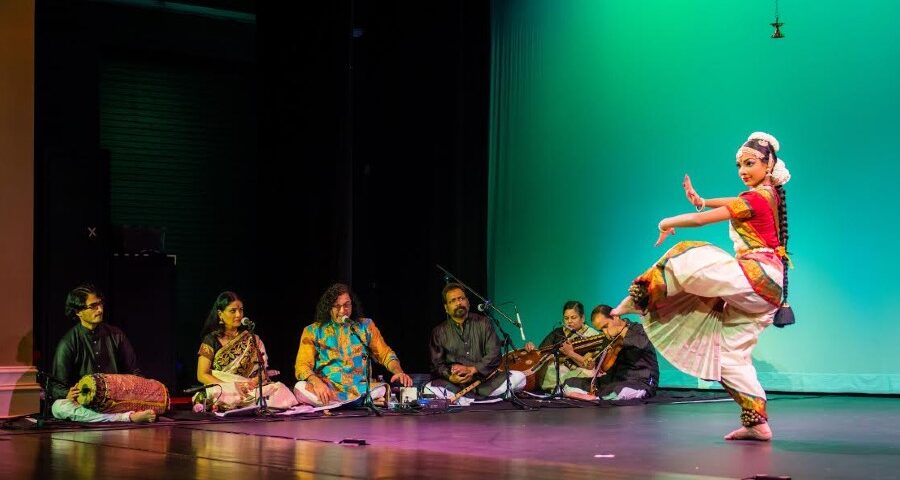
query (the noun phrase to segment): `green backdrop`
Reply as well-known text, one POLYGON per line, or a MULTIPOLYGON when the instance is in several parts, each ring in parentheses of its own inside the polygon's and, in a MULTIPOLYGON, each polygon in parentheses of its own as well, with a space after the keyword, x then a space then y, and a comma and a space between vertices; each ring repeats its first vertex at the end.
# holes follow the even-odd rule
MULTIPOLYGON (((705 197, 732 196, 742 189, 734 164, 734 152, 753 130, 775 134, 793 179, 787 186, 790 245, 795 268, 790 271, 790 298, 799 322, 785 329, 768 328, 753 355, 763 386, 774 391, 894 393, 900 391, 900 288, 893 276, 900 225, 892 194, 897 192, 900 113, 900 1, 880 0, 852 3, 823 0, 782 1, 779 6, 785 39, 771 39, 775 2, 752 0, 493 0, 489 217, 489 290, 494 300, 517 302, 528 338, 538 343, 560 320, 563 302, 580 299, 588 311, 599 302, 614 305, 625 295, 629 282, 679 239, 709 240, 730 251, 726 224, 681 230, 662 247, 653 248, 659 219, 691 210, 680 187, 682 176, 689 172, 699 193, 705 197)), ((661 362, 662 386, 709 387, 661 362)))

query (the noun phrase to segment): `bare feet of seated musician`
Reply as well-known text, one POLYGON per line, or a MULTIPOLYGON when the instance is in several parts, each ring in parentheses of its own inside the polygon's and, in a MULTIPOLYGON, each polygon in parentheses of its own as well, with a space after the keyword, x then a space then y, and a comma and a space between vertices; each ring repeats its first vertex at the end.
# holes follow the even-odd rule
POLYGON ((580 400, 592 402, 599 400, 599 397, 598 397, 589 393, 584 393, 576 391, 567 391, 564 395, 569 398, 579 399, 580 400))
POLYGON ((743 440, 770 441, 773 435, 768 423, 762 423, 749 427, 745 427, 743 426, 731 432, 724 437, 725 440, 743 440))
POLYGON ((152 409, 147 409, 147 410, 131 412, 129 418, 132 423, 153 423, 156 419, 156 413, 152 409))

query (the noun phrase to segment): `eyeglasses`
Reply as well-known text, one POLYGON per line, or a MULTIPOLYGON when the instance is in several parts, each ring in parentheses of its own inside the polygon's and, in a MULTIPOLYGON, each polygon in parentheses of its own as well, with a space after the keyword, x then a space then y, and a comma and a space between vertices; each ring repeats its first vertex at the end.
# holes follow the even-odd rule
POLYGON ((332 305, 332 308, 339 309, 344 309, 344 308, 348 309, 352 309, 352 302, 347 302, 343 304, 336 304, 332 305))
POLYGON ((85 306, 84 309, 89 309, 95 311, 96 311, 104 306, 104 302, 102 301, 98 301, 85 306))

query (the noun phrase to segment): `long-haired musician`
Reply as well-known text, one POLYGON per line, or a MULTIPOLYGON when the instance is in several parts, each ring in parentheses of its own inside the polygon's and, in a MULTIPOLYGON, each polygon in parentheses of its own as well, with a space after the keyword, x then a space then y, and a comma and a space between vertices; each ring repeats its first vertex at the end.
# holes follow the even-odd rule
POLYGON ((370 375, 367 355, 371 355, 371 360, 384 366, 392 375, 389 382, 401 384, 406 387, 412 386, 412 379, 403 370, 398 356, 386 342, 372 319, 364 316, 359 300, 347 284, 335 283, 325 290, 318 301, 314 321, 303 329, 295 364, 296 383, 294 389, 297 400, 303 404, 321 406, 338 403, 363 402, 367 393, 373 400, 385 397, 388 386, 381 384, 374 386, 366 380, 366 375, 370 375))

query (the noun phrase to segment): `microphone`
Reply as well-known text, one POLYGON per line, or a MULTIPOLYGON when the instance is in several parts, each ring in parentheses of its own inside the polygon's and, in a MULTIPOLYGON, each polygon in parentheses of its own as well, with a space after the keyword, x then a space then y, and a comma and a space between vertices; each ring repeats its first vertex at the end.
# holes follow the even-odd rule
POLYGON ((205 385, 197 386, 189 388, 183 390, 183 393, 194 393, 199 391, 204 390, 207 388, 221 386, 218 384, 207 384, 205 385))
POLYGON ((582 334, 577 330, 566 327, 563 327, 570 332, 570 333, 566 335, 568 337, 572 335, 573 335, 579 338, 579 339, 583 339, 584 335, 582 334))
POLYGON ((255 328, 255 322, 251 321, 248 317, 244 317, 241 321, 241 325, 247 327, 252 330, 255 328))
POLYGON ((480 312, 484 312, 489 309, 492 305, 492 303, 490 300, 487 300, 483 303, 481 303, 477 305, 477 310, 480 312))
POLYGON ((522 324, 520 315, 516 304, 513 304, 515 309, 515 314, 522 340, 526 342, 526 339, 523 328, 523 324, 522 324))
POLYGON ((349 327, 352 334, 356 336, 364 347, 368 350, 368 345, 365 341, 360 333, 357 328, 357 324, 351 321, 349 317, 344 314, 341 318, 341 322, 344 323, 350 322, 349 327))

